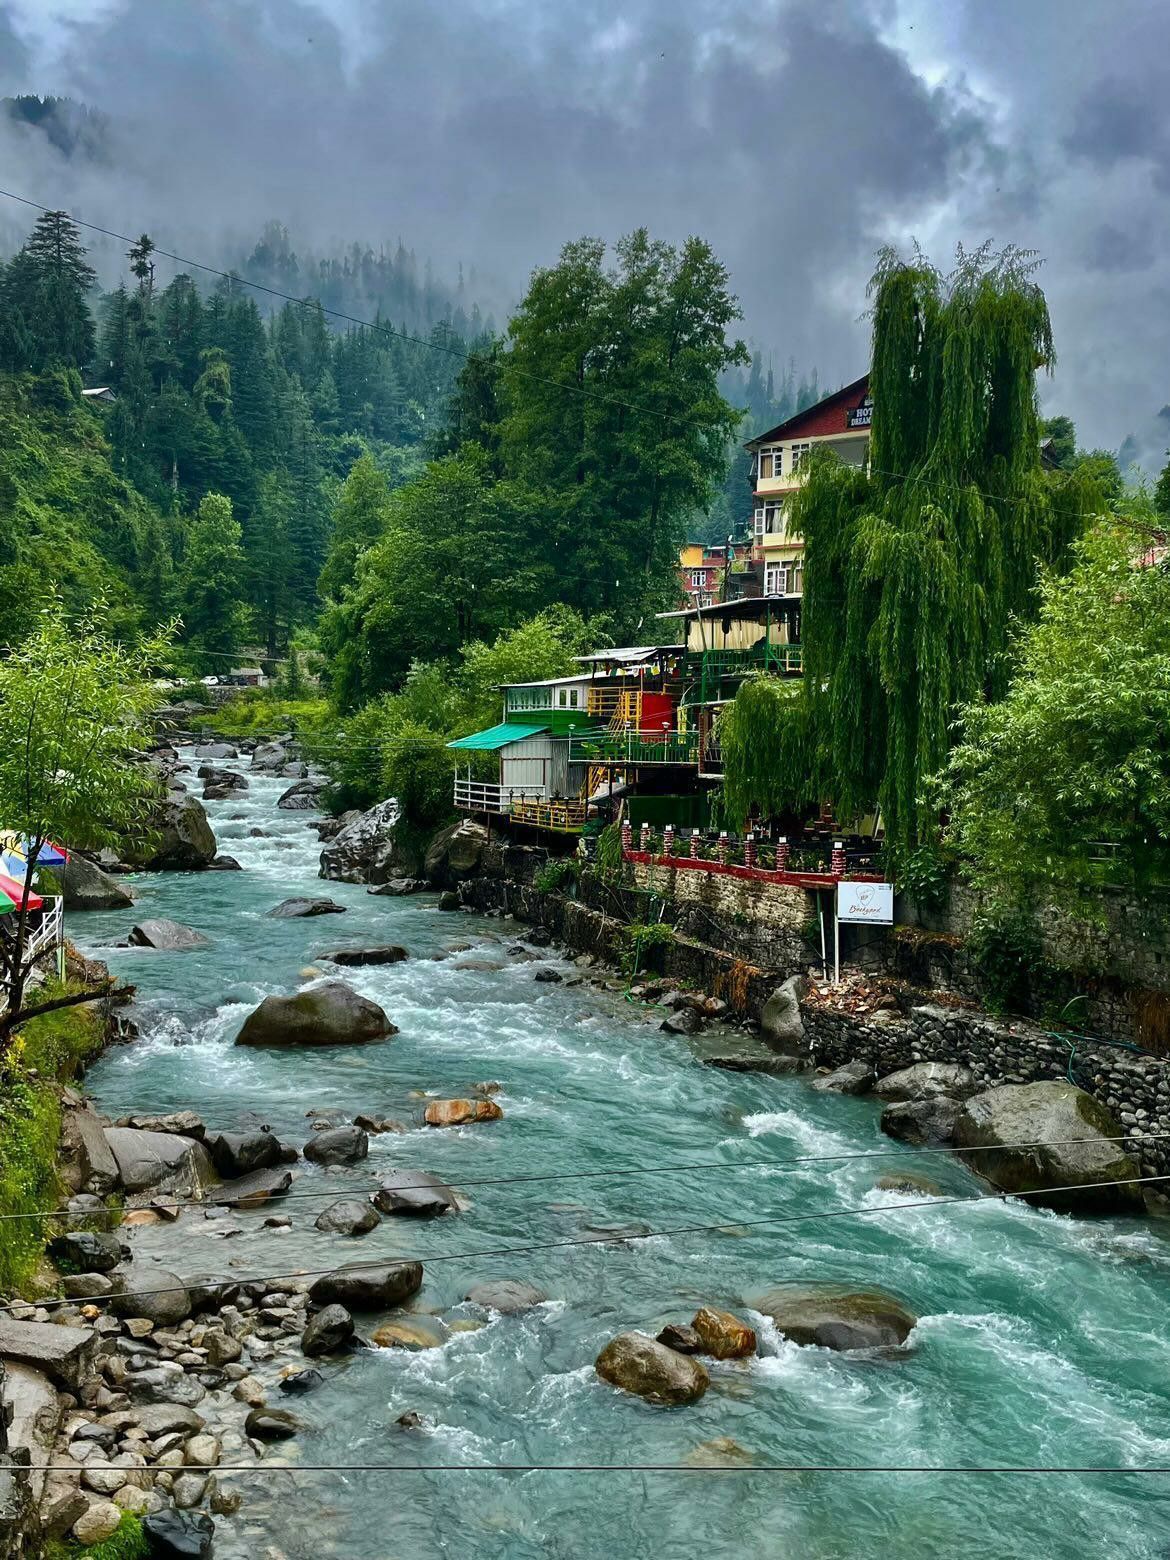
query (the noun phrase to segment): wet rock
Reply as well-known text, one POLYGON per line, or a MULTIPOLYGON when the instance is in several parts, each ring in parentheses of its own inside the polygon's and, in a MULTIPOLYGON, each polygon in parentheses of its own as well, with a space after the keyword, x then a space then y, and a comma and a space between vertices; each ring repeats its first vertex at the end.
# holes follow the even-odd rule
POLYGON ((400 897, 426 891, 429 887, 425 880, 407 877, 395 877, 382 884, 370 886, 367 890, 368 894, 387 897, 400 897))
POLYGON ((365 1132, 355 1126, 344 1126, 320 1132, 306 1143, 303 1150, 304 1157, 311 1162, 323 1165, 354 1165, 368 1155, 368 1138, 365 1132))
POLYGON ((751 1303, 752 1308, 772 1318, 780 1334, 798 1345, 814 1345, 840 1351, 895 1347, 904 1343, 918 1320, 899 1300, 880 1290, 855 1291, 831 1285, 815 1286, 785 1285, 777 1287, 751 1303))
POLYGON ((201 1431, 205 1425, 205 1420, 189 1406, 171 1403, 162 1403, 134 1408, 126 1412, 128 1422, 143 1430, 149 1440, 154 1440, 167 1435, 179 1435, 185 1438, 201 1431))
POLYGON ((471 1123, 502 1119, 503 1111, 493 1100, 485 1099, 473 1100, 455 1099, 451 1100, 432 1100, 424 1109, 424 1119, 427 1125, 434 1127, 458 1126, 471 1123))
POLYGON ((773 991, 761 1010, 760 1019, 761 1034, 766 1042, 775 1049, 790 1054, 796 1054, 807 1049, 800 1003, 807 989, 807 981, 801 976, 792 976, 773 991))
POLYGON ((63 1183, 70 1191, 103 1197, 115 1187, 118 1179, 118 1166, 106 1139, 103 1126, 96 1114, 84 1107, 64 1109, 62 1120, 62 1132, 58 1152, 59 1172, 63 1183))
POLYGON ((72 855, 70 860, 57 871, 66 911, 123 909, 133 906, 134 896, 130 889, 117 881, 95 864, 78 855, 72 855))
POLYGON ((695 1035, 703 1028, 703 1020, 693 1007, 685 1006, 677 1009, 664 1020, 660 1027, 664 1032, 682 1035, 695 1035))
POLYGON ((314 1306, 335 1304, 357 1311, 378 1310, 398 1306, 418 1292, 423 1283, 423 1265, 418 1262, 390 1262, 383 1264, 338 1269, 317 1279, 309 1289, 309 1299, 314 1306))
POLYGON ((249 1016, 236 1039, 238 1045, 304 1045, 308 1046, 358 1044, 388 1037, 399 1032, 381 1008, 341 982, 331 981, 290 996, 268 996, 249 1016))
POLYGON ((875 1081, 875 1074, 871 1065, 863 1061, 852 1061, 826 1075, 813 1079, 811 1086, 818 1091, 839 1093, 854 1096, 864 1095, 871 1090, 875 1081))
POLYGON ((721 1436, 702 1443, 682 1458, 686 1467, 709 1468, 744 1466, 753 1466, 755 1459, 752 1454, 730 1436, 721 1436))
POLYGON ((1106 1185, 1133 1180, 1141 1173, 1119 1140, 1123 1129, 1107 1107, 1086 1092, 1065 1081, 1055 1080, 1023 1085, 1005 1085, 969 1098, 955 1122, 956 1145, 976 1150, 962 1155, 965 1162, 1005 1192, 1044 1194, 1033 1198, 1037 1203, 1060 1210, 1103 1213, 1137 1213, 1143 1210, 1140 1185, 1106 1185), (1065 1190, 1085 1185, 1084 1191, 1065 1190), (1012 1147, 1032 1143, 1035 1147, 1012 1147))
POLYGON ((100 1500, 91 1504, 87 1503, 86 1510, 73 1524, 72 1535, 82 1546, 92 1546, 101 1543, 113 1534, 121 1522, 122 1510, 110 1500, 100 1500))
POLYGON ((656 1341, 666 1347, 683 1354, 696 1354, 702 1352, 702 1340, 693 1326, 678 1324, 668 1324, 657 1335, 656 1341))
POLYGON ((395 944, 362 948, 344 948, 322 953, 316 956, 343 967, 353 967, 376 966, 396 963, 408 959, 407 950, 395 944))
POLYGON ((48 1255, 61 1269, 108 1274, 129 1254, 129 1247, 124 1247, 114 1234, 101 1232, 77 1231, 54 1237, 48 1244, 48 1255))
MULTIPOLYGON (((204 787, 202 794, 202 801, 216 801, 229 800, 239 796, 248 789, 246 781, 241 785, 222 781, 212 782, 208 781, 204 787)), ((233 780, 243 780, 243 776, 233 776, 233 780)))
POLYGON ((945 1196, 943 1188, 929 1177, 910 1171, 903 1171, 884 1174, 875 1181, 876 1189, 908 1194, 912 1196, 945 1196))
POLYGON ((377 1227, 381 1221, 378 1213, 370 1203, 354 1198, 346 1198, 337 1201, 322 1211, 315 1221, 315 1228, 327 1232, 353 1237, 365 1235, 377 1227))
POLYGON ((252 1174, 256 1170, 270 1168, 280 1163, 282 1158, 281 1143, 272 1133, 260 1131, 252 1133, 221 1132, 208 1135, 205 1140, 216 1171, 226 1178, 233 1179, 252 1174))
POLYGON ((964 1099, 977 1092, 978 1084, 972 1071, 963 1065, 943 1062, 922 1062, 883 1077, 874 1085, 874 1093, 887 1102, 900 1102, 943 1097, 958 1100, 964 1099))
POLYGON ((203 1344, 208 1364, 216 1369, 239 1360, 242 1353, 242 1346, 238 1340, 229 1336, 224 1332, 212 1329, 205 1333, 203 1344))
POLYGON ((433 838, 427 848, 424 865, 425 876, 435 887, 449 889, 475 875, 488 842, 488 833, 484 825, 469 819, 464 819, 439 831, 433 838))
POLYGON ((245 1421, 245 1432, 251 1438, 266 1441, 272 1441, 292 1438, 304 1427, 303 1422, 288 1411, 259 1406, 249 1413, 245 1421))
POLYGON ((279 1390, 289 1395, 302 1395, 324 1384, 325 1378, 322 1372, 314 1368, 310 1368, 292 1373, 281 1378, 278 1383, 279 1390))
POLYGON ((550 968, 542 968, 536 972, 533 978, 536 983, 561 983, 563 979, 563 975, 558 970, 550 968))
POLYGON ((270 1199, 284 1195, 289 1189, 294 1178, 292 1172, 285 1168, 273 1167, 259 1170, 214 1188, 207 1198, 209 1202, 223 1208, 247 1209, 259 1206, 270 1199))
POLYGON ((352 1316, 341 1304, 332 1303, 326 1305, 310 1319, 302 1334, 301 1341, 302 1352, 310 1358, 336 1353, 347 1347, 354 1335, 354 1324, 352 1316))
POLYGON ((149 1545, 150 1560, 209 1560, 213 1552, 215 1525, 210 1516, 192 1511, 181 1511, 169 1506, 158 1511, 150 1513, 143 1519, 142 1526, 149 1545))
POLYGON ((97 1345, 97 1335, 92 1329, 60 1325, 50 1322, 15 1320, 10 1315, 0 1312, 0 1360, 17 1362, 41 1372, 66 1391, 76 1392, 89 1372, 97 1345))
POLYGON ((127 1376, 125 1384, 134 1402, 147 1404, 174 1403, 193 1408, 203 1401, 207 1391, 194 1376, 184 1372, 183 1368, 176 1364, 169 1370, 161 1366, 135 1371, 127 1376))
POLYGON ((421 1217, 435 1217, 460 1209, 455 1192, 437 1177, 425 1171, 404 1170, 387 1173, 374 1197, 374 1207, 387 1214, 421 1217))
POLYGON ((394 1423, 403 1430, 412 1430, 424 1428, 424 1419, 415 1411, 411 1410, 406 1412, 398 1417, 394 1423))
POLYGON ((252 753, 251 770, 272 773, 279 771, 288 761, 288 754, 283 744, 277 742, 259 743, 252 753))
POLYGON ((700 1339, 703 1353, 722 1360, 745 1357, 756 1354, 757 1338, 755 1331, 734 1314, 704 1306, 693 1317, 691 1326, 700 1339))
POLYGON ((454 912, 460 909, 460 900, 458 894, 454 891, 449 890, 440 893, 437 905, 438 910, 444 912, 454 912))
POLYGON ((402 1133, 407 1130, 406 1126, 401 1122, 394 1119, 375 1117, 363 1114, 359 1114, 354 1117, 354 1125, 359 1127, 370 1135, 380 1135, 390 1133, 402 1133))
POLYGON ((78 1299, 93 1296, 103 1297, 113 1292, 114 1284, 107 1275, 100 1273, 77 1273, 63 1275, 61 1287, 63 1296, 68 1299, 78 1299))
POLYGON ((196 748, 195 757, 204 760, 233 760, 239 758, 238 750, 231 743, 215 742, 202 744, 196 748))
POLYGON ((446 1328, 434 1318, 417 1316, 402 1316, 386 1321, 372 1332, 372 1342, 379 1348, 399 1348, 414 1352, 441 1347, 450 1338, 446 1328))
POLYGON ((229 855, 217 854, 213 861, 209 863, 206 870, 211 871, 242 871, 241 863, 235 858, 229 855))
POLYGON ((951 1143, 961 1106, 959 1102, 942 1096, 933 1096, 888 1105, 883 1111, 880 1120, 881 1130, 887 1135, 915 1146, 939 1146, 951 1143))
POLYGON ((217 847, 214 835, 201 802, 195 797, 179 791, 171 791, 153 813, 148 825, 149 834, 145 844, 134 846, 128 857, 133 864, 151 870, 195 870, 205 867, 215 856, 217 847))
POLYGON ((152 1267, 140 1270, 126 1269, 112 1275, 117 1285, 108 1302, 113 1313, 123 1317, 143 1317, 159 1325, 171 1325, 185 1320, 191 1313, 191 1296, 184 1283, 174 1273, 152 1267))
POLYGON ((284 900, 267 913, 270 918, 290 919, 295 918, 307 918, 330 914, 346 913, 346 907, 329 898, 313 898, 302 896, 295 896, 284 900))
POLYGON ((378 884, 395 877, 395 871, 413 875, 418 865, 414 857, 404 853, 394 831, 400 812, 396 800, 388 799, 353 818, 324 845, 320 858, 320 875, 327 880, 378 884))
POLYGON ((527 1281, 502 1279, 475 1285, 466 1293, 465 1298, 468 1302, 503 1314, 516 1314, 530 1309, 547 1301, 549 1297, 544 1291, 527 1281))
POLYGON ((175 1477, 171 1491, 171 1497, 175 1507, 181 1510, 193 1508, 199 1505, 207 1491, 208 1481, 207 1476, 197 1473, 185 1473, 175 1477))
POLYGON ((203 1140, 206 1134, 204 1123, 196 1113, 189 1111, 179 1111, 161 1115, 147 1115, 135 1114, 118 1123, 140 1131, 166 1133, 203 1140))
POLYGON ((323 783, 309 779, 300 779, 291 784, 277 801, 277 809, 289 811, 306 811, 315 810, 319 807, 321 794, 324 788, 323 783))
POLYGON ((201 1142, 175 1134, 143 1131, 133 1128, 106 1128, 105 1139, 117 1164, 120 1183, 127 1192, 147 1191, 168 1192, 183 1198, 197 1197, 216 1178, 210 1157, 201 1142))
POLYGON ((607 1382, 659 1406, 676 1406, 696 1402, 707 1390, 709 1377, 704 1367, 696 1360, 667 1347, 641 1331, 630 1331, 620 1335, 607 1344, 595 1361, 596 1372, 607 1382))

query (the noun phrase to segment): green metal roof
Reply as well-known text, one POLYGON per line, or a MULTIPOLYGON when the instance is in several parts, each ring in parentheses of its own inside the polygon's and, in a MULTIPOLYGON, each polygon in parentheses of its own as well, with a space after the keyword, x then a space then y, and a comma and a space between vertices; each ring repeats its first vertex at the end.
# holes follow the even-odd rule
POLYGON ((448 748, 476 751, 492 751, 514 742, 536 735, 549 729, 547 724, 532 725, 504 722, 480 732, 447 743, 448 748))

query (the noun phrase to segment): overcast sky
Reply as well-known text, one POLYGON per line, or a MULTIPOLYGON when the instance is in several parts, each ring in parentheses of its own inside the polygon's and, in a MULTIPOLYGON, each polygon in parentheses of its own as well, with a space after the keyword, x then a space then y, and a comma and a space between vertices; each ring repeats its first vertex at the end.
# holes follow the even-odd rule
MULTIPOLYGON (((214 259, 274 216, 314 241, 403 239, 447 276, 474 264, 485 301, 499 309, 517 296, 529 271, 582 232, 612 238, 640 223, 672 241, 697 231, 729 265, 751 339, 837 384, 865 369, 864 284, 879 244, 919 239, 936 261, 987 238, 1040 251, 1060 359, 1044 403, 1076 418, 1082 442, 1116 448, 1130 435, 1148 466, 1161 466, 1170 430, 1170 4, 1152 0, 847 0, 574 0, 9 0, 0 0, 0 90, 74 95, 113 118, 120 138, 115 171, 79 170, 34 148, 25 134, 0 139, 0 183, 47 204, 214 259)), ((28 215, 0 210, 0 237, 25 231, 28 215)))

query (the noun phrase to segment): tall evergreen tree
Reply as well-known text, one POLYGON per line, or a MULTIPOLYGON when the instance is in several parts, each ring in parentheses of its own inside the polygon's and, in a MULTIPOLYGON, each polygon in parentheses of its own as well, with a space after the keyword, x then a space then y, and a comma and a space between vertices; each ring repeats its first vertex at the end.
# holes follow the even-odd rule
MULTIPOLYGON (((242 628, 241 610, 244 591, 244 563, 241 528, 233 515, 231 500, 222 494, 210 493, 203 497, 188 533, 179 586, 179 598, 184 640, 215 658, 229 657, 234 653, 242 628)), ((225 670, 222 662, 216 669, 225 670)))

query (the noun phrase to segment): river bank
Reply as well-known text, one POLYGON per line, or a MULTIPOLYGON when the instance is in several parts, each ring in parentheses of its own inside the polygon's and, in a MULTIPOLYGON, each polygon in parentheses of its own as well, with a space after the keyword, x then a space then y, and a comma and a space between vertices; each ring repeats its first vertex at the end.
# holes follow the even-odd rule
MULTIPOLYGON (((322 1383, 291 1405, 304 1427, 277 1448, 236 1447, 247 1405, 216 1386, 193 1409, 222 1433, 219 1485, 241 1508, 214 1513, 216 1556, 330 1554, 349 1560, 392 1552, 537 1557, 556 1533, 573 1555, 797 1552, 817 1559, 913 1548, 922 1555, 962 1554, 986 1524, 987 1484, 953 1477, 940 1503, 936 1475, 533 1472, 522 1476, 409 1470, 417 1463, 889 1464, 1025 1463, 1151 1463, 1170 1454, 1166 1345, 1151 1321, 1170 1301, 1170 1263, 1158 1221, 1065 1218, 1021 1205, 927 1206, 886 1214, 907 1196, 877 1182, 914 1169, 951 1195, 972 1195, 982 1183, 945 1154, 922 1160, 879 1133, 880 1102, 817 1092, 805 1077, 731 1072, 704 1065, 699 1044, 723 1039, 723 1025, 696 1039, 662 1033, 663 1009, 626 1001, 625 982, 539 944, 520 921, 439 911, 437 895, 371 896, 361 884, 320 882, 311 813, 279 813, 274 804, 289 781, 248 774, 248 791, 207 804, 220 846, 240 860, 241 872, 137 875, 135 908, 87 916, 81 941, 137 986, 138 1040, 106 1053, 86 1082, 108 1119, 193 1109, 212 1131, 270 1131, 301 1149, 318 1121, 397 1120, 406 1130, 373 1134, 358 1164, 326 1168, 301 1159, 283 1204, 219 1214, 199 1207, 125 1232, 137 1268, 246 1281, 240 1356, 274 1406, 286 1406, 274 1380, 290 1364, 322 1369, 322 1383), (300 1287, 340 1261, 423 1261, 424 1280, 408 1314, 441 1337, 428 1349, 374 1348, 314 1364, 299 1352, 300 1287), (700 1402, 667 1413, 600 1382, 592 1362, 616 1333, 686 1322, 701 1304, 732 1309, 756 1326, 760 1353, 745 1361, 707 1362, 712 1385, 700 1402), (906 1346, 881 1356, 842 1354, 788 1343, 750 1302, 781 1281, 881 1285, 919 1318, 906 1346), (400 1033, 367 1046, 272 1052, 232 1044, 244 1018, 268 994, 298 990, 336 972, 385 1010, 400 1033), (367 1198, 390 1171, 430 1170, 466 1203, 460 1213, 422 1223, 391 1218, 356 1239, 315 1227, 319 1212, 342 1195, 367 1198), (444 1131, 424 1125, 426 1102, 492 1082, 503 1119, 444 1131), (180 920, 209 940, 182 954, 113 946, 146 914, 180 920), (507 1316, 464 1299, 477 1284, 505 1278, 532 1283, 550 1298, 507 1316), (371 943, 402 945, 410 956, 396 964, 332 971, 320 954, 371 943), (267 912, 296 894, 335 899, 343 914, 276 921, 267 912), (649 1240, 645 1233, 682 1226, 719 1227, 649 1240), (809 1219, 783 1230, 752 1223, 767 1218, 809 1219)), ((996 1527, 1009 1553, 1150 1555, 1170 1543, 1170 1523, 1130 1480, 1052 1476, 995 1487, 996 1527)), ((196 1356, 202 1318, 163 1349, 196 1356)), ((379 1311, 356 1321, 368 1338, 387 1317, 379 1311)))

